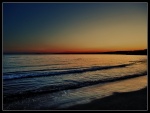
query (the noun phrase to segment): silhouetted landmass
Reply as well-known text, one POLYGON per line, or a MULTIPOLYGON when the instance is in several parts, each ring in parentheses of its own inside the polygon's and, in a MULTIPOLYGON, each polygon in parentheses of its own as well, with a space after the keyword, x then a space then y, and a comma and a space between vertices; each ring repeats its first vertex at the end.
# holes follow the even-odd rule
POLYGON ((129 51, 122 51, 108 52, 104 52, 102 53, 109 54, 120 54, 133 55, 147 55, 147 49, 143 49, 145 50, 141 50, 129 51))
POLYGON ((118 54, 133 55, 147 55, 147 49, 143 49, 145 50, 140 50, 126 51, 118 51, 104 52, 63 52, 53 53, 55 52, 51 53, 47 53, 35 52, 37 53, 29 52, 4 52, 4 54, 118 54))

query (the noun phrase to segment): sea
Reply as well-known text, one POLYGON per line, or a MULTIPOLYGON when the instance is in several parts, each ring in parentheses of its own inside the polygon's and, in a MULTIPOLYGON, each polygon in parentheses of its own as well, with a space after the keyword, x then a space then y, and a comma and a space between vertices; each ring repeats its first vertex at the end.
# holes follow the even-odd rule
MULTIPOLYGON (((110 87, 104 89, 104 84, 116 83, 120 81, 126 80, 147 75, 147 55, 131 55, 97 54, 35 54, 7 55, 3 55, 2 83, 3 109, 6 110, 53 110, 62 109, 74 105, 87 103, 95 99, 101 98, 110 95, 110 92, 113 92, 113 87, 109 86, 110 87)), ((121 90, 122 89, 130 88, 131 87, 119 86, 121 90)))

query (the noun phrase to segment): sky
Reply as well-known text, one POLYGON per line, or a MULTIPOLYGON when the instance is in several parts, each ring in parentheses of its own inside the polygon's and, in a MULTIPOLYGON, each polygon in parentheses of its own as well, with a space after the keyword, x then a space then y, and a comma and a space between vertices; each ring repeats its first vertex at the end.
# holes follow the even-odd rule
POLYGON ((147 49, 148 31, 148 5, 146 2, 134 3, 127 2, 123 3, 104 3, 100 2, 86 3, 33 3, 11 3, 3 3, 3 52, 39 52, 43 53, 48 52, 90 52, 113 51, 132 50, 147 49))

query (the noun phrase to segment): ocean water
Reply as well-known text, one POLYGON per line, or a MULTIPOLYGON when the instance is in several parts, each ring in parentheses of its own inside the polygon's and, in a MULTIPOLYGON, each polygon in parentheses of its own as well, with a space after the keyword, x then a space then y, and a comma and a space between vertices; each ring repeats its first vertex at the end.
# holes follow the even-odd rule
POLYGON ((57 109, 72 105, 76 105, 76 104, 89 102, 91 100, 99 97, 103 95, 104 90, 100 91, 97 91, 96 86, 99 85, 103 85, 109 83, 137 77, 147 75, 147 55, 115 55, 99 54, 101 55, 96 54, 92 55, 93 54, 73 54, 68 55, 3 55, 3 108, 6 109, 57 109))

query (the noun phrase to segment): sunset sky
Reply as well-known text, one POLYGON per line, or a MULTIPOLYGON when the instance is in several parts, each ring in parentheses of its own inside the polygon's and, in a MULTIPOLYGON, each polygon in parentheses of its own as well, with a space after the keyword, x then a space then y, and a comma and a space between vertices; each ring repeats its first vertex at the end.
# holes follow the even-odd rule
POLYGON ((147 49, 148 21, 148 5, 145 1, 145 3, 102 3, 97 3, 3 3, 3 51, 6 52, 76 52, 99 51, 110 51, 147 49))

